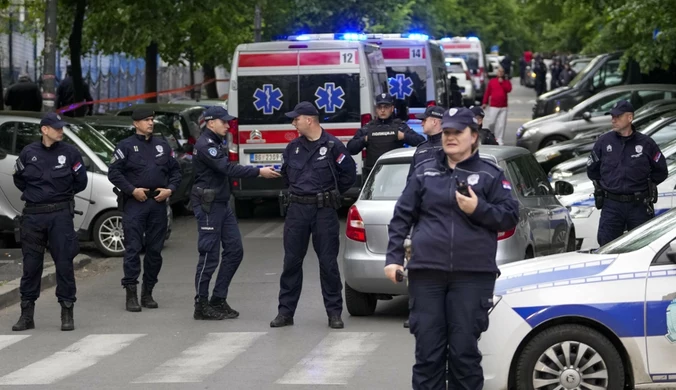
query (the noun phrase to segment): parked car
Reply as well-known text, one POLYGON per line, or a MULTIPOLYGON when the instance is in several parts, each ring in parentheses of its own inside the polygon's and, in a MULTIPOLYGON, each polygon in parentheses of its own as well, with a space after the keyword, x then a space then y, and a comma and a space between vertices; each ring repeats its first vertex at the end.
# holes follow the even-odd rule
POLYGON ((456 57, 446 58, 446 64, 449 81, 451 77, 456 77, 458 85, 463 96, 463 104, 466 106, 474 105, 476 100, 476 94, 471 76, 468 68, 463 58, 456 57))
POLYGON ((580 103, 568 111, 561 112, 527 122, 517 130, 517 146, 525 147, 533 152, 551 145, 572 139, 577 133, 602 126, 609 126, 611 119, 606 113, 617 102, 621 100, 627 100, 631 102, 635 110, 652 101, 676 98, 676 85, 636 84, 607 89, 580 103))
MULTIPOLYGON (((343 244, 343 270, 345 278, 346 309, 353 315, 369 315, 374 312, 378 299, 385 299, 394 295, 406 294, 406 284, 392 284, 385 276, 383 270, 388 242, 388 225, 392 217, 395 205, 403 190, 415 148, 403 148, 386 153, 377 161, 364 186, 356 203, 349 209, 346 225, 346 239, 343 244)), ((514 147, 495 147, 481 146, 481 157, 491 160, 501 166, 512 185, 513 195, 520 203, 520 223, 513 230, 498 233, 497 261, 499 265, 537 256, 575 250, 575 230, 567 209, 560 204, 544 173, 531 154, 525 149, 514 147)), ((561 194, 571 193, 573 187, 563 181, 556 186, 561 194)))
MULTIPOLYGON (((166 126, 163 122, 162 118, 158 117, 154 122, 154 127, 153 136, 162 138, 167 142, 172 149, 173 154, 180 166, 182 179, 179 187, 170 199, 171 204, 177 212, 188 214, 192 213, 192 209, 190 201, 190 194, 195 177, 192 161, 192 156, 186 152, 192 150, 192 145, 188 144, 181 146, 178 141, 176 131, 166 126)), ((116 116, 96 116, 90 117, 80 118, 98 131, 114 145, 134 134, 135 131, 128 118, 116 116)))
POLYGON ((640 389, 673 388, 676 365, 673 355, 676 332, 676 211, 672 209, 591 253, 568 253, 503 266, 495 287, 493 305, 489 312, 489 328, 480 336, 479 347, 483 356, 482 365, 485 377, 484 390, 504 390, 510 388, 549 389, 640 389))
POLYGON ((571 69, 577 74, 584 70, 594 58, 580 58, 570 61, 571 69))
POLYGON ((208 108, 212 106, 221 106, 227 109, 227 100, 215 99, 200 99, 180 98, 176 98, 169 101, 169 104, 176 104, 194 106, 203 106, 204 108, 208 108))
POLYGON ((489 78, 497 77, 497 74, 498 70, 501 66, 500 62, 504 57, 505 56, 500 56, 493 54, 486 54, 486 58, 488 61, 490 65, 488 73, 489 78))
POLYGON ((132 105, 126 108, 114 112, 115 115, 130 117, 134 110, 140 108, 148 108, 153 110, 157 118, 168 127, 178 130, 179 136, 178 142, 182 145, 187 143, 194 145, 201 133, 201 122, 203 122, 202 115, 205 110, 205 106, 197 105, 171 104, 148 104, 132 105))
MULTIPOLYGON (((113 191, 114 187, 107 177, 109 163, 114 151, 114 146, 98 132, 84 122, 74 118, 62 117, 69 124, 64 129, 64 142, 71 144, 79 150, 83 157, 88 176, 88 183, 86 189, 75 196, 75 208, 84 214, 74 214, 74 225, 81 241, 92 241, 103 254, 110 257, 121 256, 124 252, 122 224, 122 214, 117 208, 117 200, 113 191)), ((24 203, 21 199, 21 193, 13 183, 14 164, 21 150, 27 145, 41 139, 40 122, 42 113, 30 112, 6 111, 0 113, 0 147, 7 152, 6 158, 0 159, 0 209, 3 209, 2 226, 6 226, 6 221, 11 220, 23 211, 24 203)), ((171 235, 172 208, 167 207, 169 222, 167 238, 171 235)))

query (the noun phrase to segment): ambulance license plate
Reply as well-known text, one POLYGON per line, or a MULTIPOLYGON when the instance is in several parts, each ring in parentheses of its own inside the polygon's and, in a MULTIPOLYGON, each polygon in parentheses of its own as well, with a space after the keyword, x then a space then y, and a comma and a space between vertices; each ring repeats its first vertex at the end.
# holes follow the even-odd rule
POLYGON ((282 158, 282 153, 256 153, 250 155, 250 161, 253 163, 279 162, 281 162, 282 158))

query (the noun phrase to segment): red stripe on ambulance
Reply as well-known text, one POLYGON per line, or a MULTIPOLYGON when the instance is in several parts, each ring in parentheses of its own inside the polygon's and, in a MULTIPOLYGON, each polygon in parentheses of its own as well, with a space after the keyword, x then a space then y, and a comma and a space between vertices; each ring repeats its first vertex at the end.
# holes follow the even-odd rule
POLYGON ((269 53, 263 54, 240 54, 239 59, 239 67, 259 67, 282 66, 297 66, 298 62, 298 57, 297 53, 279 53, 277 54, 269 53))
MULTIPOLYGON (((262 143, 269 144, 286 144, 298 137, 298 132, 295 130, 261 130, 260 132, 262 137, 260 139, 250 140, 251 131, 241 130, 239 132, 239 145, 253 145, 262 143)), ((329 133, 337 137, 353 137, 357 130, 356 127, 352 129, 324 129, 329 133)))

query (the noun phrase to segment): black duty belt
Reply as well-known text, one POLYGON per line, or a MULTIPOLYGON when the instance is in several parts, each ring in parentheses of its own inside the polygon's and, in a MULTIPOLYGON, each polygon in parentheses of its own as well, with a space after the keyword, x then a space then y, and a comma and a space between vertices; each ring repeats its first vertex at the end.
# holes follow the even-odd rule
MULTIPOLYGON (((302 196, 291 194, 289 194, 289 202, 293 203, 306 204, 317 204, 319 203, 318 199, 318 195, 308 196, 302 196)), ((326 192, 321 194, 322 197, 328 197, 330 193, 326 192)))
POLYGON ((631 194, 614 194, 606 191, 605 194, 606 198, 618 202, 627 203, 636 202, 640 202, 650 197, 649 191, 639 193, 631 194))
POLYGON ((71 201, 66 201, 68 202, 63 202, 47 204, 42 204, 26 203, 23 210, 23 214, 40 214, 49 213, 65 209, 69 209, 71 206, 71 201))

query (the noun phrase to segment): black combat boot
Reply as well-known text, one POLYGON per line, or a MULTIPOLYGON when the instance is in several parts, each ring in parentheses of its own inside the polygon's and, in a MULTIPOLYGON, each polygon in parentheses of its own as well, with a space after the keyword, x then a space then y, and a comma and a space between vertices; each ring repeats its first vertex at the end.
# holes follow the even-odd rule
POLYGON ((213 308, 209 303, 208 298, 204 297, 199 297, 199 301, 195 303, 194 320, 222 320, 226 318, 225 314, 218 311, 213 308))
POLYGON ((344 328, 344 324, 341 318, 341 316, 337 315, 333 315, 329 317, 328 322, 328 326, 333 329, 340 329, 344 328))
POLYGON ((125 285, 124 287, 126 290, 126 310, 130 312, 140 312, 142 309, 138 302, 137 289, 137 285, 125 285))
POLYGON ((225 298, 220 298, 212 296, 210 303, 210 307, 211 306, 217 311, 224 314, 226 319, 233 319, 239 317, 239 312, 231 308, 228 304, 225 298))
POLYGON ((74 324, 73 309, 74 305, 73 302, 61 302, 61 319, 62 323, 61 328, 62 331, 70 331, 74 330, 74 324))
POLYGON ((142 285, 141 299, 141 303, 142 307, 150 308, 153 309, 158 308, 158 303, 153 299, 152 294, 152 287, 149 287, 145 284, 142 285))
POLYGON ((20 307, 21 305, 21 315, 18 321, 12 328, 13 331, 22 331, 35 328, 34 319, 34 315, 35 303, 32 301, 22 301, 20 307))
POLYGON ((285 316, 281 314, 278 314, 275 319, 271 320, 270 327, 275 328, 289 326, 294 325, 294 322, 293 317, 285 316))

